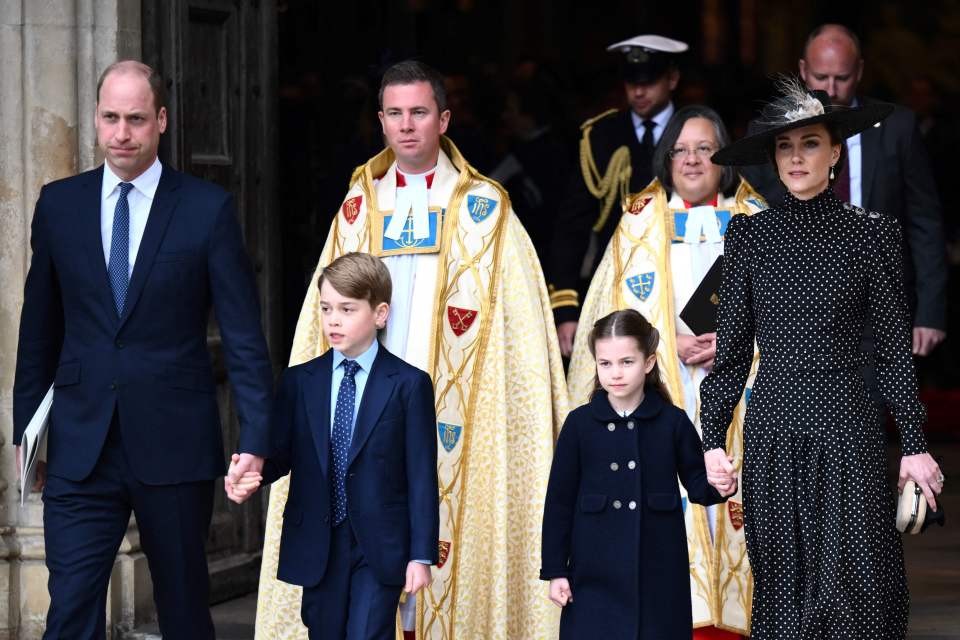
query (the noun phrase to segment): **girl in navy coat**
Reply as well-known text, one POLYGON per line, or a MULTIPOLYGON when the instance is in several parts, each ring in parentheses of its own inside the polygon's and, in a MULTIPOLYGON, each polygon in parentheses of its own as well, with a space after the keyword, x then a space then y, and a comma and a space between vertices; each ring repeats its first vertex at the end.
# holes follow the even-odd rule
MULTIPOLYGON (((612 313, 596 322, 588 341, 597 363, 597 384, 590 402, 570 413, 558 438, 546 498, 543 526, 541 579, 550 581, 550 598, 562 608, 560 640, 584 638, 674 640, 691 638, 692 619, 689 584, 689 565, 682 503, 676 480, 678 475, 692 501, 705 505, 722 502, 725 498, 708 483, 699 435, 683 411, 671 404, 657 368, 656 355, 659 334, 639 312, 629 309, 612 313)), ((736 490, 735 476, 712 476, 728 496, 736 490)))

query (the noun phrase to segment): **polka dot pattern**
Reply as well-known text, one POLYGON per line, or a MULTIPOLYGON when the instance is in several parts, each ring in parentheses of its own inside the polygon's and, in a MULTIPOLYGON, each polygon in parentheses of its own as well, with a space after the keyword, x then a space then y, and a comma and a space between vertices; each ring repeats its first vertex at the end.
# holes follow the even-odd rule
POLYGON ((885 437, 877 406, 870 399, 859 370, 867 358, 858 349, 866 325, 873 327, 878 386, 898 425, 904 455, 927 451, 922 429, 926 411, 919 402, 911 352, 911 333, 902 279, 900 232, 895 219, 841 203, 829 188, 811 200, 801 201, 788 194, 782 207, 732 219, 726 237, 725 268, 718 319, 718 344, 714 370, 701 385, 704 451, 724 446, 727 428, 748 376, 756 340, 761 357, 744 424, 743 492, 746 542, 755 580, 751 640, 861 639, 903 639, 906 628, 908 601, 901 542, 894 526, 894 496, 885 476, 885 437))
POLYGON ((344 376, 340 384, 334 414, 334 423, 331 436, 330 452, 333 483, 331 483, 331 501, 334 525, 340 524, 347 516, 347 498, 345 484, 346 472, 353 428, 356 393, 355 375, 361 366, 355 361, 344 360, 341 364, 344 370, 344 376))

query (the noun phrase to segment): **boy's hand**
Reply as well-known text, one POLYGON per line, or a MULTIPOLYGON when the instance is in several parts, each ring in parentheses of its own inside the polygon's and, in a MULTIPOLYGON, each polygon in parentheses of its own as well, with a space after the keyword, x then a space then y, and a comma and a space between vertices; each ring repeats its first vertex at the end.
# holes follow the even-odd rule
POLYGON ((549 597, 552 602, 561 607, 573 601, 572 594, 568 579, 563 577, 551 579, 549 586, 549 597))
POLYGON ((224 478, 224 486, 228 499, 238 504, 241 504, 257 491, 262 481, 262 476, 257 471, 246 471, 238 476, 236 472, 236 467, 240 457, 238 454, 233 454, 229 472, 224 478), (236 477, 240 478, 236 481, 231 479, 236 477))
POLYGON ((414 561, 409 561, 406 571, 406 583, 403 590, 405 593, 413 595, 423 588, 430 585, 432 581, 432 576, 430 566, 425 564, 414 561))

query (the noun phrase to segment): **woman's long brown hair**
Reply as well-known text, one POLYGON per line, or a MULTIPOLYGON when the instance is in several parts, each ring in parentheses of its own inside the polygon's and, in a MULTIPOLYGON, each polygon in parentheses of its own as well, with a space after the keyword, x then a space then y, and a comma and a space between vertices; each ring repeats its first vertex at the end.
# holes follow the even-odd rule
MULTIPOLYGON (((596 359, 595 346, 596 342, 601 339, 615 337, 631 337, 637 340, 639 350, 645 358, 655 354, 659 343, 659 332, 642 314, 633 309, 624 309, 608 314, 596 322, 588 338, 588 345, 591 353, 596 359)), ((658 361, 646 376, 644 387, 656 389, 666 401, 670 402, 670 394, 663 382, 658 361)), ((591 399, 602 387, 595 372, 594 383, 594 388, 591 394, 591 399)))

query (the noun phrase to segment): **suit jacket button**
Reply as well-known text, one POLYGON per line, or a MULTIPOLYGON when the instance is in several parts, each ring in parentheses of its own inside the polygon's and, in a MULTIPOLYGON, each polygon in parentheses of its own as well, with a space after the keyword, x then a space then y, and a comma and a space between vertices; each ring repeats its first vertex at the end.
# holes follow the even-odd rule
POLYGON ((610 465, 610 469, 613 471, 617 471, 619 468, 619 467, 618 463, 614 462, 613 461, 610 465))
POLYGON ((330 522, 330 517, 325 515, 323 521, 325 524, 330 522))
POLYGON ((628 463, 628 468, 632 470, 636 468, 636 462, 632 460, 631 459, 628 463))
POLYGON ((630 501, 628 504, 628 508, 631 510, 635 510, 637 505, 638 504, 634 501, 630 501))
POLYGON ((627 428, 631 430, 634 429, 635 425, 635 424, 632 420, 627 422, 627 428))
POLYGON ((118 385, 117 384, 114 380, 109 386, 110 390, 117 390, 118 385))
POLYGON ((614 500, 612 504, 613 508, 616 509, 620 509, 622 505, 621 501, 617 500, 614 500))
POLYGON ((614 432, 616 427, 614 423, 610 422, 612 423, 608 423, 607 427, 609 431, 614 432))
POLYGON ((121 339, 117 339, 115 342, 116 347, 119 349, 123 349, 124 348, 124 344, 121 339))

